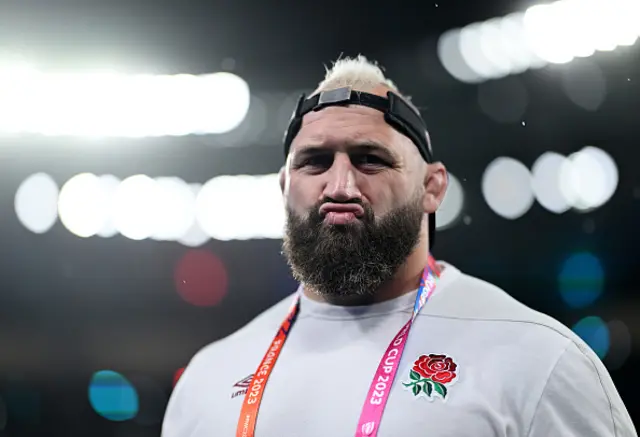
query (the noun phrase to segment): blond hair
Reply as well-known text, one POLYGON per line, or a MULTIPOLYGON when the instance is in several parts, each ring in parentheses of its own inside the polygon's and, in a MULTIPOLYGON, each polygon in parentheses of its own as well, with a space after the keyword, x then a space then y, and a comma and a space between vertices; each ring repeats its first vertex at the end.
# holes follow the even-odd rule
POLYGON ((317 88, 312 94, 313 95, 321 92, 344 87, 350 87, 355 90, 369 92, 380 86, 384 86, 388 88, 405 101, 416 113, 420 114, 419 110, 413 103, 410 96, 402 94, 392 80, 386 77, 382 69, 377 62, 371 61, 361 54, 354 58, 347 57, 341 58, 334 62, 331 68, 325 67, 326 71, 324 80, 320 82, 317 88))
POLYGON ((370 91, 381 85, 385 86, 398 93, 399 91, 395 84, 389 79, 385 77, 381 67, 375 62, 369 61, 364 55, 359 55, 354 58, 347 57, 339 59, 333 63, 331 68, 325 67, 326 73, 324 80, 318 86, 315 93, 328 90, 349 86, 360 91, 370 91))

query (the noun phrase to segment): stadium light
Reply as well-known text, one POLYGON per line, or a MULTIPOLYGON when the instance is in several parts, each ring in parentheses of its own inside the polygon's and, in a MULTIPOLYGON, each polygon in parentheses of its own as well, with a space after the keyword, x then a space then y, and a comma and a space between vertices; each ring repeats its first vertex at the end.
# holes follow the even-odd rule
POLYGON ((243 121, 249 109, 250 95, 248 84, 241 78, 233 74, 224 72, 197 76, 191 75, 123 75, 106 72, 86 74, 44 73, 25 67, 0 66, 0 134, 40 134, 52 136, 121 137, 174 136, 193 134, 219 134, 231 131, 243 121))
POLYGON ((438 41, 438 55, 445 69, 458 80, 469 83, 476 83, 520 73, 528 69, 544 67, 550 63, 561 64, 567 63, 576 58, 592 56, 596 51, 610 51, 622 46, 634 45, 640 35, 640 3, 636 0, 561 0, 553 3, 532 6, 523 13, 519 12, 445 32, 438 41))

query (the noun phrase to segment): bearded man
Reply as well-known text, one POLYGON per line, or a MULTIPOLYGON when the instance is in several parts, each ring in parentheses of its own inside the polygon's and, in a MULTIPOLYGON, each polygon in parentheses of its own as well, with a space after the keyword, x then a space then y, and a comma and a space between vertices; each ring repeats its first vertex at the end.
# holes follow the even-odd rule
POLYGON ((436 211, 447 189, 447 171, 442 163, 434 161, 429 137, 419 112, 376 65, 361 57, 337 61, 312 96, 299 102, 286 135, 284 149, 286 160, 280 179, 287 215, 283 252, 300 287, 296 293, 273 306, 236 333, 199 350, 186 369, 171 396, 163 426, 163 437, 344 437, 349 436, 510 437, 637 437, 634 426, 605 367, 591 349, 564 325, 517 302, 504 291, 431 256, 434 239, 436 211))

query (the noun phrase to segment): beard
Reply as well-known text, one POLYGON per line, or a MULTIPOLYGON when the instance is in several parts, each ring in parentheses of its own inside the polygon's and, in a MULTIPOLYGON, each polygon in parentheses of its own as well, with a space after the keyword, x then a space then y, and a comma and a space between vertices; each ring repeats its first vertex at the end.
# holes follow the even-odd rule
POLYGON ((343 202, 360 204, 364 210, 364 216, 359 220, 343 225, 332 225, 324 223, 324 218, 318 210, 325 200, 313 207, 306 216, 301 216, 287 208, 287 222, 283 244, 283 252, 291 269, 294 278, 322 296, 330 298, 373 297, 378 289, 385 283, 393 278, 399 268, 419 243, 422 220, 424 215, 421 196, 414 196, 406 204, 395 209, 380 218, 376 218, 370 206, 357 201, 343 202))

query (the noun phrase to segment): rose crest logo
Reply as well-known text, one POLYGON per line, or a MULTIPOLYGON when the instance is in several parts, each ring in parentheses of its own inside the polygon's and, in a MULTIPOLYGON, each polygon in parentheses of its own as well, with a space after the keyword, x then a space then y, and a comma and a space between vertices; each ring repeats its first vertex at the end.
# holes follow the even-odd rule
POLYGON ((403 382, 403 386, 412 391, 413 395, 417 397, 421 395, 432 400, 435 394, 439 395, 445 401, 448 393, 447 385, 453 384, 456 380, 458 376, 457 365, 452 358, 446 355, 436 354, 430 354, 428 355, 422 355, 415 361, 409 376, 409 381, 403 382))

